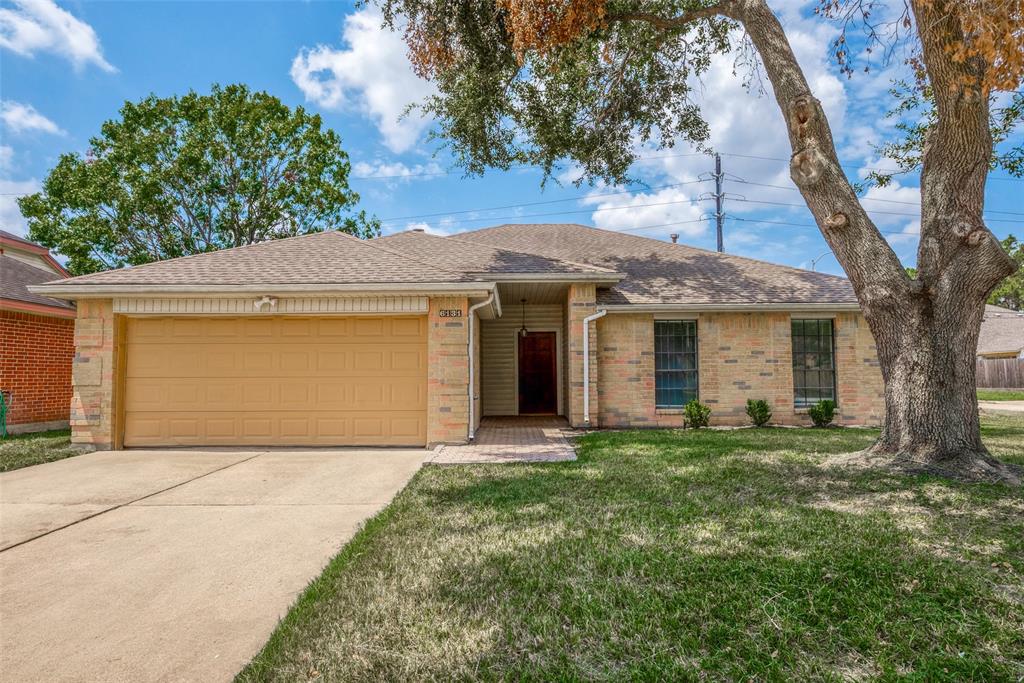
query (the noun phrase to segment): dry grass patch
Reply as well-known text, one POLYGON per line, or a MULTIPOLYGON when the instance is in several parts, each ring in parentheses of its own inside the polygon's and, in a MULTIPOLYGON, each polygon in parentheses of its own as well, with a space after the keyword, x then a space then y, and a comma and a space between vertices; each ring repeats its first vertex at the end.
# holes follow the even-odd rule
POLYGON ((55 430, 50 431, 16 435, 10 435, 0 440, 0 472, 8 471, 42 463, 54 461, 81 454, 85 450, 70 443, 70 430, 55 430))

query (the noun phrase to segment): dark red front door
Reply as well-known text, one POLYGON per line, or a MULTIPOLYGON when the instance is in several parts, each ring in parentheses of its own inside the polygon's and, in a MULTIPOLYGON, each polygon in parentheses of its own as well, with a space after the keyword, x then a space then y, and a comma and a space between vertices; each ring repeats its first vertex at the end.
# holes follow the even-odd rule
POLYGON ((518 405, 520 414, 557 414, 557 377, 556 334, 552 332, 531 332, 526 335, 518 337, 519 350, 518 361, 518 405))

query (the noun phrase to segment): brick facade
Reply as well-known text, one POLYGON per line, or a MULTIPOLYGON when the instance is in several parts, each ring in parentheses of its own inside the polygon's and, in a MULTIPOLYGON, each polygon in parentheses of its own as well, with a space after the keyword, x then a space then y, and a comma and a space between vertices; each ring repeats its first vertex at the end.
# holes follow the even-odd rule
POLYGON ((428 318, 428 387, 427 444, 452 443, 465 443, 468 435, 468 322, 468 299, 464 297, 454 298, 430 298, 428 318), (461 317, 440 317, 441 310, 461 310, 461 317))
POLYGON ((71 400, 71 371, 74 352, 74 319, 3 310, 0 314, 0 377, 0 388, 10 402, 7 423, 16 432, 18 426, 56 427, 68 423, 71 400))
MULTIPOLYGON (((794 409, 791 340, 791 314, 784 312, 757 313, 706 313, 684 317, 697 320, 698 340, 699 399, 712 409, 711 424, 738 425, 749 424, 745 411, 747 399, 765 399, 773 407, 773 422, 781 424, 810 424, 805 410, 794 409)), ((611 314, 597 321, 599 427, 671 427, 683 424, 682 410, 659 410, 655 408, 654 345, 654 314, 611 314)), ((879 424, 884 416, 882 383, 873 339, 861 314, 845 313, 834 316, 838 395, 837 424, 879 424)))
MULTIPOLYGON (((792 361, 789 312, 704 313, 686 318, 697 320, 700 399, 712 408, 712 425, 746 425, 745 404, 748 398, 765 399, 772 405, 775 424, 808 424, 806 411, 793 408, 792 361)), ((591 324, 590 425, 601 427, 671 427, 683 424, 682 411, 655 409, 654 314, 611 313, 591 324)), ((122 321, 114 315, 111 300, 80 301, 74 334, 73 391, 70 416, 74 442, 105 448, 118 447, 116 426, 118 366, 121 356, 122 321)), ((464 297, 430 297, 428 323, 427 440, 429 444, 466 442, 468 422, 468 299, 464 297), (462 312, 441 317, 441 310, 462 312)), ((861 314, 842 312, 834 316, 840 424, 879 424, 884 414, 882 384, 873 339, 861 314)), ((583 426, 583 319, 597 311, 594 285, 572 285, 566 298, 565 337, 566 416, 574 426, 583 426)))

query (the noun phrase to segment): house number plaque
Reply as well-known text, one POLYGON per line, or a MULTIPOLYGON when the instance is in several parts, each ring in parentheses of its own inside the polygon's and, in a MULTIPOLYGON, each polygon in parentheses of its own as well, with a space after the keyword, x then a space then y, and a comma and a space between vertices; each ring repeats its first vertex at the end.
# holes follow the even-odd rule
POLYGON ((441 309, 439 312, 439 317, 450 317, 448 318, 462 317, 463 313, 462 309, 441 309))

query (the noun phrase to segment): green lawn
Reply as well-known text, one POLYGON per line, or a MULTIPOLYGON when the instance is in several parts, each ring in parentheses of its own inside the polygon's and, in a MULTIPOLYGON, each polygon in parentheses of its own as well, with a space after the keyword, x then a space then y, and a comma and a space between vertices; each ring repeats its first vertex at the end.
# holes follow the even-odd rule
POLYGON ((989 389, 977 389, 978 400, 997 401, 1024 401, 1024 391, 989 389))
MULTIPOLYGON (((691 680, 909 678, 920 680, 1021 679, 1024 668, 1024 490, 820 468, 825 455, 861 449, 873 440, 874 430, 767 429, 724 432, 663 431, 595 433, 582 439, 578 463, 443 467, 426 466, 388 508, 370 522, 310 586, 264 648, 238 676, 241 681, 488 679, 492 680, 691 680)), ((1024 420, 1016 417, 985 417, 985 438, 994 454, 1024 464, 1024 420)))
POLYGON ((32 465, 53 461, 80 454, 82 451, 71 445, 70 438, 70 430, 60 430, 18 435, 10 435, 0 440, 0 472, 8 471, 32 465))

